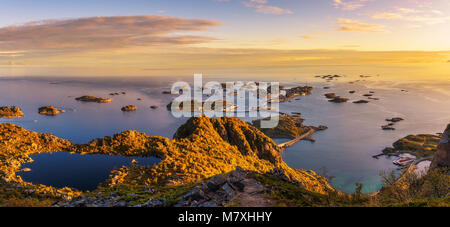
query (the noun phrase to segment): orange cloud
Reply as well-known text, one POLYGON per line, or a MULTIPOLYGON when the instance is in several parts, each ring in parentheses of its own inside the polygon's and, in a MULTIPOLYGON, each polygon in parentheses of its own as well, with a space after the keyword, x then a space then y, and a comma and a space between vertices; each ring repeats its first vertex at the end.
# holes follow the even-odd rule
POLYGON ((371 24, 360 22, 355 20, 339 18, 337 22, 339 23, 339 25, 336 30, 343 31, 362 32, 379 33, 386 32, 386 30, 384 30, 384 26, 376 24, 371 24))
POLYGON ((402 15, 395 13, 380 13, 373 15, 372 18, 377 19, 398 19, 403 17, 402 15))
POLYGON ((336 8, 344 10, 355 10, 364 6, 363 2, 365 2, 368 0, 359 0, 351 1, 337 0, 333 0, 333 4, 336 8))
POLYGON ((308 35, 305 35, 301 36, 301 38, 306 39, 313 39, 317 38, 314 36, 308 35))
POLYGON ((250 0, 247 2, 242 3, 247 7, 251 8, 255 8, 257 12, 265 14, 272 14, 279 15, 286 14, 290 14, 294 13, 292 11, 288 9, 284 9, 279 7, 267 5, 267 0, 250 0))
POLYGON ((218 21, 197 19, 189 19, 167 16, 147 15, 149 16, 123 16, 101 17, 91 17, 74 19, 58 20, 49 20, 33 22, 21 25, 0 28, 0 50, 87 50, 98 49, 119 48, 133 46, 139 46, 166 45, 173 44, 177 45, 202 43, 211 41, 216 39, 210 37, 187 35, 174 35, 170 36, 170 33, 192 31, 202 31, 214 26, 220 25, 218 21))
MULTIPOLYGON (((432 25, 437 24, 444 23, 450 20, 450 17, 443 15, 445 14, 438 10, 420 10, 408 8, 396 8, 394 12, 388 12, 378 13, 372 16, 373 19, 394 19, 406 21, 432 25)), ((414 25, 417 26, 419 25, 414 25)))

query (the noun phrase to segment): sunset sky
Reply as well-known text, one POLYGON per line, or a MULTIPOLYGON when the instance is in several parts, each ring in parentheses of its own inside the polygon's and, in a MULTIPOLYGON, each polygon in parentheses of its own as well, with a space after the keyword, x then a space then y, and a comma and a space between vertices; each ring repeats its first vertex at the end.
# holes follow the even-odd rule
MULTIPOLYGON (((308 65, 385 64, 450 63, 450 0, 191 0, 142 0, 120 1, 111 0, 83 1, 42 0, 38 2, 29 0, 1 1, 0 12, 0 73, 8 74, 12 68, 25 74, 37 68, 52 68, 71 67, 88 69, 91 74, 113 74, 122 70, 136 75, 157 74, 170 71, 180 73, 217 68, 270 66, 277 67, 308 65), (109 72, 105 68, 116 68, 109 72)), ((60 68, 57 73, 65 74, 60 68)))

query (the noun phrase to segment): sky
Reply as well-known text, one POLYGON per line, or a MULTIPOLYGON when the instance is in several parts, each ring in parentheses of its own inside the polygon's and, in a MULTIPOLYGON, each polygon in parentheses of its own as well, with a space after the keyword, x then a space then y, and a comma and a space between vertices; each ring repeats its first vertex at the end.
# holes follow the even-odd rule
POLYGON ((69 74, 63 68, 77 68, 72 73, 99 74, 134 74, 138 75, 184 73, 200 70, 261 67, 284 68, 292 66, 368 64, 440 64, 448 67, 450 60, 450 0, 190 0, 89 0, 68 1, 62 0, 42 0, 38 2, 29 0, 0 0, 0 73, 7 74, 13 71, 22 74, 38 72, 44 74, 51 68, 58 68, 53 74, 69 74))

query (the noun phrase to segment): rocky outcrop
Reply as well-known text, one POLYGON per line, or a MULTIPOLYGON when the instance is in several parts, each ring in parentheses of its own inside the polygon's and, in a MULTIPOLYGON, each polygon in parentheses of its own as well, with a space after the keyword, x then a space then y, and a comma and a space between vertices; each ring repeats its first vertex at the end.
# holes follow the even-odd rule
POLYGON ((440 140, 440 137, 436 135, 426 134, 419 134, 417 135, 410 135, 400 139, 393 143, 393 147, 388 147, 383 150, 383 154, 388 155, 392 155, 401 152, 405 152, 410 153, 418 157, 422 158, 431 157, 435 154, 438 149, 438 145, 440 140))
POLYGON ((137 107, 133 105, 128 105, 121 108, 121 110, 125 112, 127 112, 136 111, 137 109, 137 107))
POLYGON ((260 119, 252 121, 252 125, 260 130, 268 136, 272 138, 287 138, 291 139, 295 138, 300 135, 309 130, 309 127, 303 125, 303 119, 298 116, 280 115, 278 120, 279 121, 278 125, 274 128, 261 128, 261 121, 266 119, 260 119))
POLYGON ((93 96, 89 96, 85 95, 87 96, 82 96, 74 99, 78 100, 76 101, 89 102, 104 103, 108 103, 112 101, 112 98, 102 98, 93 96))
POLYGON ((237 148, 243 155, 249 155, 270 161, 272 163, 276 163, 281 161, 280 151, 277 145, 263 133, 247 123, 237 118, 211 118, 201 117, 199 118, 195 117, 188 120, 187 123, 180 127, 174 135, 174 139, 184 139, 182 138, 194 139, 197 133, 210 132, 214 132, 218 134, 222 140, 237 148))
POLYGON ((16 125, 8 123, 0 124, 0 177, 8 181, 14 179, 16 171, 20 168, 20 164, 31 161, 29 155, 33 154, 66 151, 70 149, 71 143, 70 141, 58 138, 50 134, 33 132, 16 125))
POLYGON ((0 118, 19 118, 23 116, 24 115, 20 108, 19 108, 15 106, 2 106, 4 107, 0 107, 0 118))
MULTIPOLYGON (((313 172, 291 168, 282 160, 280 148, 270 138, 253 126, 237 118, 219 118, 195 117, 190 119, 178 129, 172 140, 167 138, 155 136, 151 137, 137 131, 126 131, 113 136, 93 140, 89 143, 85 144, 72 145, 69 141, 57 138, 51 135, 32 132, 12 124, 0 124, 0 174, 3 179, 20 182, 14 174, 20 169, 20 164, 31 160, 28 155, 47 152, 69 151, 85 154, 100 154, 134 156, 157 156, 161 158, 160 162, 153 166, 145 166, 133 165, 112 171, 109 179, 98 188, 99 196, 104 196, 101 190, 108 190, 112 187, 122 188, 149 187, 167 187, 197 184, 216 175, 224 175, 234 170, 239 166, 242 170, 262 174, 269 172, 276 168, 283 172, 286 180, 300 186, 306 190, 319 193, 326 194, 331 187, 324 178, 313 172)), ((220 187, 226 192, 234 191, 233 187, 238 187, 239 183, 220 187)), ((98 202, 92 202, 101 206, 109 203, 103 201, 100 197, 98 202)), ((254 183, 245 181, 244 184, 256 186, 254 183)), ((133 204, 124 204, 128 207, 133 204)))
POLYGON ((252 172, 246 171, 237 166, 236 170, 225 175, 217 175, 213 177, 207 182, 196 187, 181 197, 183 198, 174 206, 179 207, 221 207, 234 202, 242 206, 252 206, 265 207, 273 205, 274 202, 264 197, 263 193, 268 190, 263 184, 256 180, 252 172))
POLYGON ((44 115, 55 116, 66 111, 62 110, 59 110, 56 108, 52 106, 46 106, 44 107, 40 107, 38 110, 39 114, 44 115))
POLYGON ((440 142, 438 146, 438 149, 432 161, 431 166, 430 168, 445 167, 449 167, 450 165, 450 124, 449 124, 443 134, 442 134, 440 142))

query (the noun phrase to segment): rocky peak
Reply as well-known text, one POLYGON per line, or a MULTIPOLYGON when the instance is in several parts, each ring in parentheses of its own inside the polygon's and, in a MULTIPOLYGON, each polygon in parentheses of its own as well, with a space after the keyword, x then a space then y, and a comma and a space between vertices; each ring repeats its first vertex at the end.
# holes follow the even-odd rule
POLYGON ((450 166, 450 154, 449 156, 450 148, 450 124, 449 124, 444 132, 441 137, 440 143, 438 147, 438 150, 435 155, 432 162, 431 167, 431 168, 442 167, 446 167, 450 166))
POLYGON ((193 141, 200 136, 204 137, 205 136, 212 138, 210 139, 217 138, 222 140, 233 146, 236 146, 243 155, 254 155, 261 159, 265 159, 273 163, 277 163, 281 161, 281 151, 275 142, 253 126, 237 118, 226 117, 220 118, 197 117, 193 117, 178 129, 174 136, 174 139, 187 139, 193 141))

